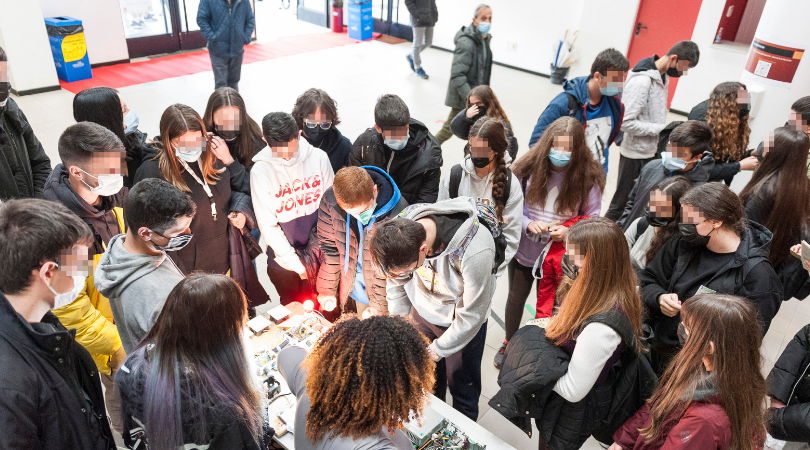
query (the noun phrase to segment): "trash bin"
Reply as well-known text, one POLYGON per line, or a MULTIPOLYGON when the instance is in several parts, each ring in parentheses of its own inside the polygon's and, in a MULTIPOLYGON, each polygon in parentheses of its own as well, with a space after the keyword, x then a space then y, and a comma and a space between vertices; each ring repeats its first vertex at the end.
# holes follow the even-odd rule
POLYGON ((555 67, 552 63, 551 68, 550 80, 551 84, 561 85, 565 80, 569 71, 569 67, 555 67))
POLYGON ((371 39, 373 30, 372 11, 372 4, 371 0, 362 1, 350 0, 348 3, 348 35, 350 38, 362 41, 371 39))
POLYGON ((70 82, 92 78, 92 73, 86 47, 83 30, 83 26, 81 21, 73 18, 64 16, 64 17, 45 18, 46 28, 57 72, 58 78, 63 81, 70 82))

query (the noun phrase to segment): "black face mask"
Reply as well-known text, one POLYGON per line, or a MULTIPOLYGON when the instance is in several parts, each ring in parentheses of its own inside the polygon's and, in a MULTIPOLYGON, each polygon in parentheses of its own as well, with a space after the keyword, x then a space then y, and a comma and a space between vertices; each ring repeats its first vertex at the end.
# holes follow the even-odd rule
POLYGON ((679 323, 677 329, 677 336, 681 347, 683 347, 685 344, 688 334, 687 334, 684 326, 683 323, 679 323))
POLYGON ((217 135, 223 139, 229 142, 235 140, 238 135, 240 134, 240 130, 225 130, 220 127, 217 127, 217 135))
POLYGON ((0 82, 0 102, 4 102, 9 96, 10 90, 10 82, 0 82))
POLYGON ((708 235, 704 236, 699 234, 696 228, 697 224, 689 223, 680 223, 679 226, 679 232, 685 241, 690 244, 697 246, 706 246, 710 240, 710 236, 714 229, 708 235))
POLYGON ((328 130, 323 130, 320 126, 316 126, 318 127, 312 128, 306 127, 304 131, 304 135, 307 141, 312 145, 316 147, 321 144, 325 137, 328 130))
POLYGON ((653 227, 666 227, 670 222, 673 218, 666 218, 653 216, 650 211, 649 206, 647 206, 644 211, 645 217, 649 225, 653 227))
POLYGON ((577 278, 579 273, 579 269, 569 258, 568 254, 564 254, 561 261, 561 267, 564 275, 573 280, 577 278))
POLYGON ((476 119, 480 118, 486 115, 487 109, 485 106, 479 106, 478 109, 478 114, 476 117, 476 119))
POLYGON ((742 119, 749 115, 750 113, 750 104, 746 103, 739 105, 739 118, 742 119))
POLYGON ((666 73, 667 73, 668 76, 675 78, 679 78, 681 75, 677 69, 678 68, 669 68, 666 73))
POLYGON ((472 163, 474 167, 481 169, 487 167, 490 163, 490 159, 486 157, 482 157, 484 158, 471 158, 472 163))

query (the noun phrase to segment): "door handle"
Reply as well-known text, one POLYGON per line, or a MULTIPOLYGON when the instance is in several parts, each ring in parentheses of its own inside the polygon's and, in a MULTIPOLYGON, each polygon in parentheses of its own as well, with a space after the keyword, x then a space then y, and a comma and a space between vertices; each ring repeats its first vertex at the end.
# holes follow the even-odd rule
POLYGON ((640 32, 641 29, 647 29, 647 27, 646 26, 642 26, 641 22, 638 22, 635 31, 635 36, 638 36, 640 32))

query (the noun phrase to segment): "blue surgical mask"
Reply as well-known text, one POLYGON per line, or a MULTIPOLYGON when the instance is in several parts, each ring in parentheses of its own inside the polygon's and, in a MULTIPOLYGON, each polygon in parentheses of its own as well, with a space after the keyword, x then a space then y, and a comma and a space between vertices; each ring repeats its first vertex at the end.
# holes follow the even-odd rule
POLYGON ((479 33, 483 35, 485 35, 489 33, 491 28, 491 22, 480 22, 478 28, 479 33))
POLYGON ((552 164, 557 167, 563 167, 567 166, 570 162, 571 157, 571 153, 558 150, 552 147, 549 154, 549 158, 552 164))
POLYGON ((129 134, 137 129, 139 124, 139 118, 137 114, 134 110, 130 109, 128 113, 124 116, 125 134, 129 134))
POLYGON ((387 139, 387 137, 384 141, 385 145, 395 151, 401 150, 405 147, 407 143, 407 139, 403 140, 397 139, 387 139))
POLYGON ((671 152, 663 152, 662 155, 662 164, 668 171, 673 172, 678 170, 682 170, 686 167, 688 163, 680 159, 673 157, 671 152))
POLYGON ((605 96, 611 96, 609 97, 617 96, 619 95, 621 91, 619 87, 615 86, 608 86, 606 87, 600 87, 600 92, 605 96))

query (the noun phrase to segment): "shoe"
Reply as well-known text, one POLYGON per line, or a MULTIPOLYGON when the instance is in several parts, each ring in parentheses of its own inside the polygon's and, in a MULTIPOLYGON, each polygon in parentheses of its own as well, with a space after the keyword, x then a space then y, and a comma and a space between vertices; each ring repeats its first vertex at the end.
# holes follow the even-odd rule
POLYGON ((412 71, 416 72, 413 59, 411 55, 409 53, 407 56, 407 60, 409 61, 410 67, 412 71))
POLYGON ((494 365, 497 369, 501 369, 501 367, 504 361, 505 355, 505 351, 508 343, 505 339, 501 347, 494 357, 494 365))
POLYGON ((418 76, 423 79, 429 79, 429 77, 425 72, 422 68, 416 70, 417 77, 418 76))

